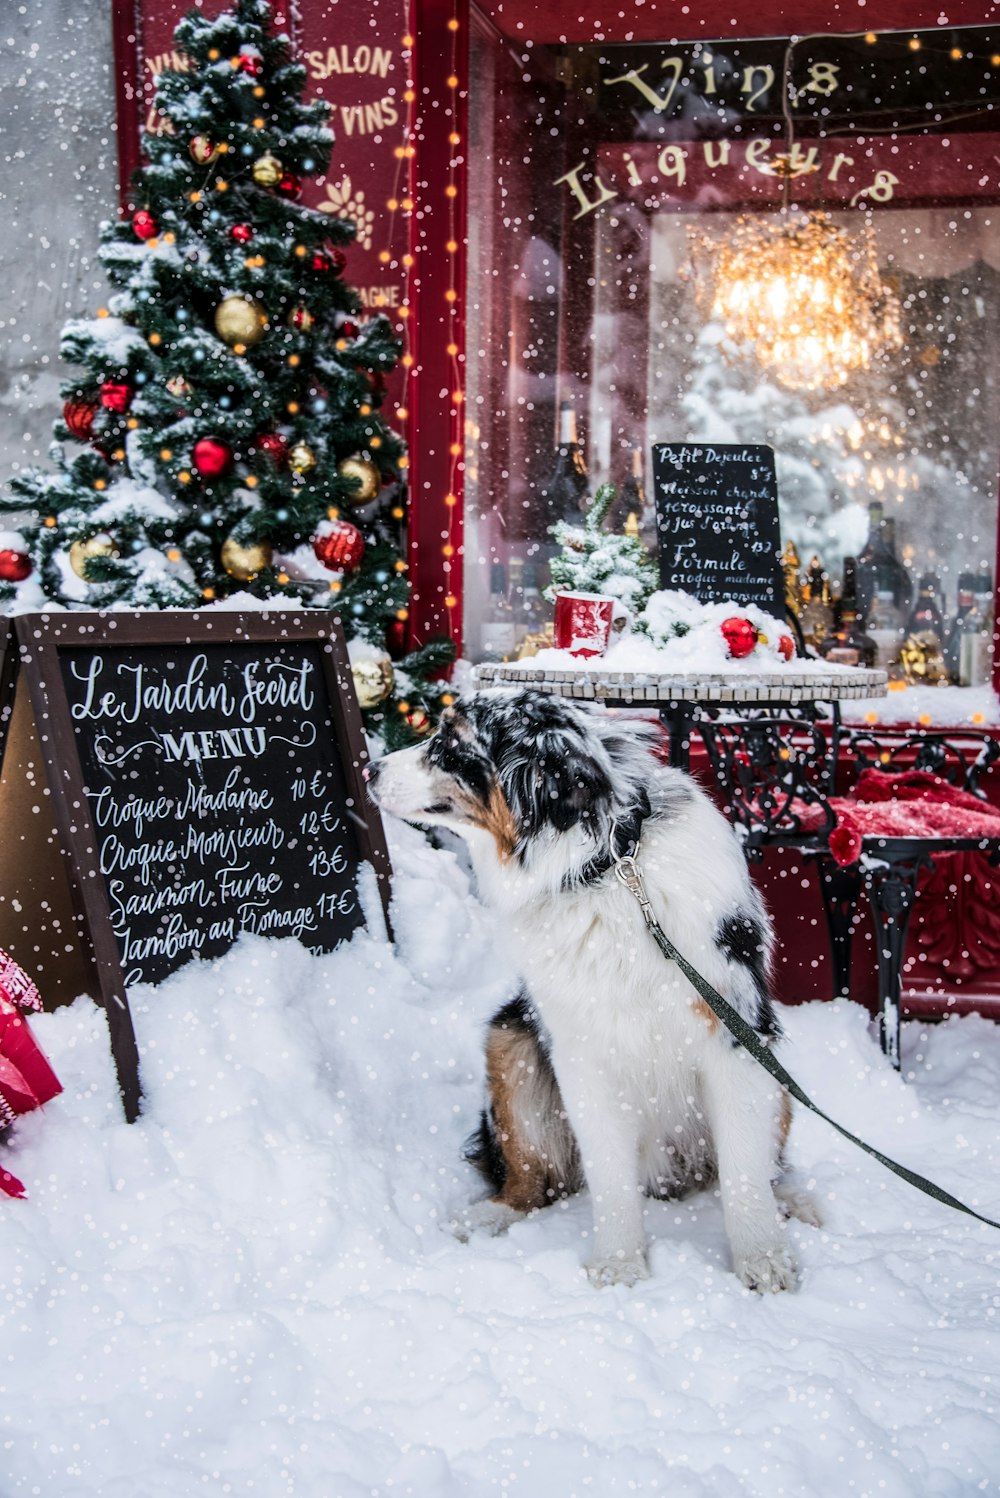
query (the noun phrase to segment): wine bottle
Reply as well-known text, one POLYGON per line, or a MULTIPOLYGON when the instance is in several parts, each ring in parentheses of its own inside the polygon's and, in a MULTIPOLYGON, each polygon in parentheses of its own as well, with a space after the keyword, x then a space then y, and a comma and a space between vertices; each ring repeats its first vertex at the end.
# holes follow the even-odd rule
POLYGON ((964 620, 976 606, 975 586, 976 578, 974 574, 966 572, 959 575, 957 586, 956 613, 949 624, 943 652, 949 680, 956 684, 960 683, 961 645, 964 628, 964 620))
POLYGON ((522 565, 520 578, 514 575, 514 561, 512 560, 511 592, 515 626, 515 645, 519 646, 526 636, 539 633, 544 627, 546 612, 539 587, 537 563, 529 562, 522 565))
POLYGON ((507 595, 506 574, 503 562, 494 562, 491 567, 490 596, 481 629, 482 660, 500 662, 512 658, 515 648, 515 622, 513 608, 507 595))
POLYGON ((865 631, 859 615, 857 589, 857 560, 853 557, 844 557, 844 576, 836 627, 818 646, 819 653, 829 662, 858 667, 874 667, 877 656, 877 644, 865 631))
POLYGON ((834 626, 834 619, 829 578, 818 556, 814 554, 810 560, 802 587, 802 604, 800 622, 806 644, 816 647, 830 634, 834 626))
POLYGON ((889 602, 899 614, 898 622, 901 629, 912 594, 910 575, 895 551, 895 521, 885 517, 881 500, 869 504, 869 530, 867 539, 857 559, 857 591, 859 616, 865 621, 877 594, 883 594, 883 615, 889 602))
POLYGON ((583 500, 588 490, 588 474, 582 448, 578 440, 576 414, 571 401, 560 403, 557 445, 553 468, 542 492, 551 522, 562 519, 574 524, 583 523, 583 500))
POLYGON ((939 648, 944 636, 944 625, 937 599, 939 588, 939 581, 935 574, 925 573, 920 578, 918 586, 917 596, 907 622, 906 629, 908 635, 932 633, 936 636, 939 648))

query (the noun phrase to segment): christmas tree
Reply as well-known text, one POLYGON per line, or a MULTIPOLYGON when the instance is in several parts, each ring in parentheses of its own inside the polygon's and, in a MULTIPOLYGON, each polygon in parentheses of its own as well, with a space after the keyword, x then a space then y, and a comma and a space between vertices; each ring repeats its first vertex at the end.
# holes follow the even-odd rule
POLYGON ((333 142, 326 103, 302 101, 306 70, 292 58, 288 37, 272 33, 266 0, 240 0, 214 21, 192 11, 177 27, 174 46, 186 69, 158 74, 155 105, 170 133, 144 136, 145 165, 135 174, 131 217, 102 227, 99 255, 115 294, 94 318, 72 321, 63 329, 62 356, 82 372, 63 387, 64 413, 55 428, 54 474, 31 470, 14 480, 0 507, 31 516, 0 550, 0 600, 9 608, 195 608, 246 593, 255 599, 336 609, 368 664, 358 681, 369 725, 393 746, 426 732, 446 685, 426 678, 451 658, 450 642, 438 642, 390 667, 384 646, 401 642, 409 592, 402 552, 406 454, 378 410, 400 350, 385 317, 362 320, 360 300, 344 281, 345 254, 355 226, 299 204, 303 176, 324 171, 333 142))
POLYGON ((599 487, 581 526, 564 521, 558 522, 550 529, 563 552, 550 561, 551 584, 545 593, 551 602, 560 591, 587 592, 616 598, 632 615, 640 611, 658 584, 656 568, 638 535, 609 533, 602 528, 617 493, 612 484, 604 484, 599 487))

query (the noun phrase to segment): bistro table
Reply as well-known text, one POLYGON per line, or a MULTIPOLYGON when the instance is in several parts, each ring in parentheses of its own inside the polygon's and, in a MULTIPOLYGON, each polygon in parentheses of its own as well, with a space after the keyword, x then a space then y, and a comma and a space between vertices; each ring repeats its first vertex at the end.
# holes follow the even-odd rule
POLYGON ((618 669, 604 657, 595 657, 584 665, 574 663, 561 666, 514 663, 486 663, 475 666, 476 681, 483 686, 517 684, 554 695, 598 703, 611 707, 655 707, 669 735, 669 763, 677 768, 689 768, 691 728, 699 709, 732 711, 791 708, 809 711, 822 704, 884 696, 888 687, 885 671, 834 666, 808 661, 761 671, 630 671, 618 669))

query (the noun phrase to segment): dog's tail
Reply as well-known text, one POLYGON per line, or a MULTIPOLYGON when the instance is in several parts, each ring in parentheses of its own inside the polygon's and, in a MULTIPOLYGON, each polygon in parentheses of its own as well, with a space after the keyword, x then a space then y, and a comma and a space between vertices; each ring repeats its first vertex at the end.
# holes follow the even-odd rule
POLYGON ((496 1194, 505 1186, 507 1173, 504 1157, 492 1108, 484 1108, 481 1113, 479 1126, 469 1137, 463 1148, 463 1157, 477 1169, 496 1194))

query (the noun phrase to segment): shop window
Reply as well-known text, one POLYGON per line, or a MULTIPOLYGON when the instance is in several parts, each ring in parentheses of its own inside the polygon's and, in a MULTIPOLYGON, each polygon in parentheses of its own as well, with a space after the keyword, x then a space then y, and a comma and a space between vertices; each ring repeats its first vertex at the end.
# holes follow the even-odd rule
POLYGON ((876 502, 915 596, 922 576, 935 577, 944 624, 956 610, 959 580, 970 575, 991 598, 996 554, 1000 397, 1000 210, 995 204, 993 107, 1000 99, 1000 33, 970 28, 862 37, 774 41, 550 47, 498 43, 483 30, 471 58, 470 317, 466 524, 467 650, 482 655, 499 586, 523 590, 525 567, 544 586, 553 545, 548 527, 574 507, 572 488, 552 482, 559 440, 574 422, 592 493, 606 479, 624 491, 610 523, 624 526, 641 482, 647 501, 635 516, 642 535, 656 547, 649 451, 654 441, 768 442, 776 451, 783 541, 794 543, 804 570, 815 555, 835 590, 844 582, 844 559, 863 552, 876 502), (762 364, 753 345, 734 341, 699 293, 698 272, 748 215, 759 225, 803 218, 819 210, 851 239, 869 233, 880 279, 895 300, 900 335, 838 383, 790 388, 779 364, 762 364))

